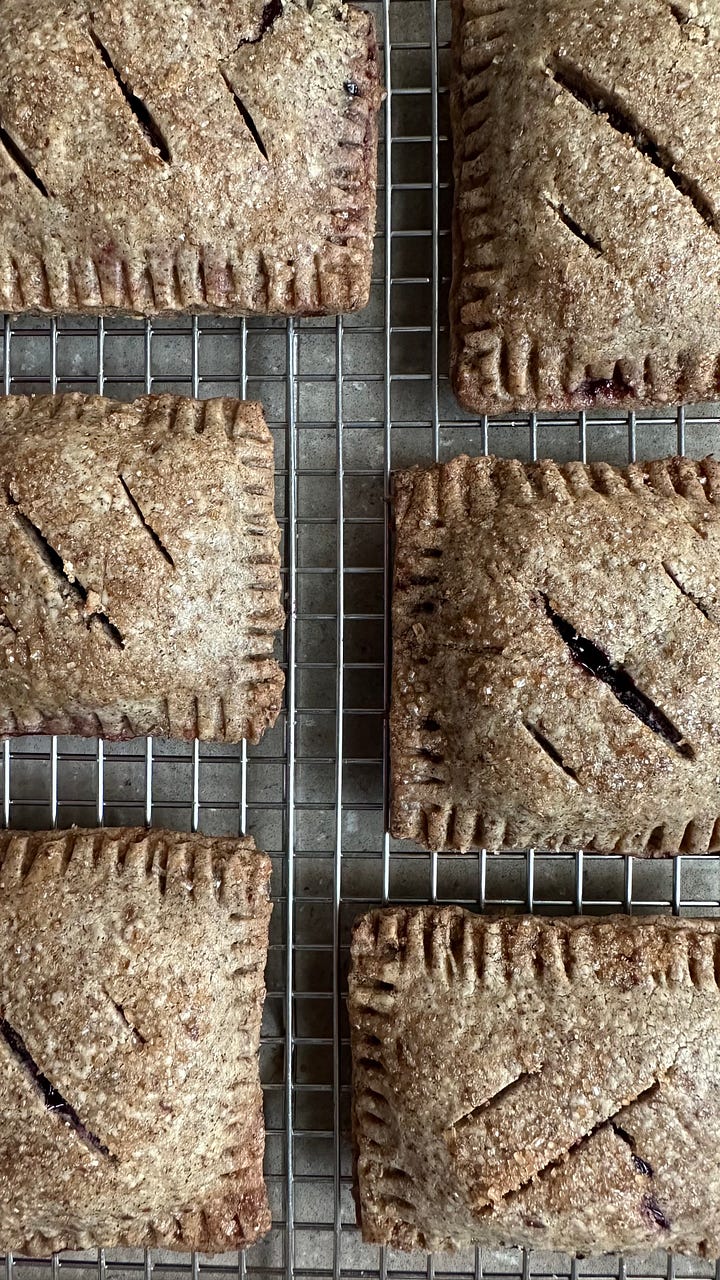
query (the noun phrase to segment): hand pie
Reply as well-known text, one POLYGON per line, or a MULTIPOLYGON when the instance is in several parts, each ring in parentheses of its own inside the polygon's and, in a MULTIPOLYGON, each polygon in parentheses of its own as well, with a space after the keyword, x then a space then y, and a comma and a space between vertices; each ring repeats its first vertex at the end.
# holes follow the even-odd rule
POLYGON ((454 64, 452 99, 455 181, 454 264, 451 311, 453 383, 462 405, 477 413, 645 405, 716 399, 720 382, 720 11, 718 1, 659 3, 655 0, 622 0, 588 5, 580 0, 509 0, 453 0, 454 64))
POLYGON ((282 620, 272 441, 259 405, 228 400, 199 402, 166 395, 123 405, 104 398, 72 395, 34 400, 16 397, 0 399, 0 734, 56 733, 128 738, 138 735, 256 741, 279 712, 284 678, 272 650, 282 620))
POLYGON ((0 1250, 40 1256, 59 1250, 122 1246, 225 1252, 251 1243, 269 1228, 270 1217, 263 1175, 264 1126, 258 1060, 270 907, 268 892, 270 862, 250 841, 129 829, 0 834, 0 1250))
POLYGON ((720 995, 718 988, 720 925, 717 920, 658 918, 551 919, 520 917, 489 921, 454 907, 376 910, 358 921, 353 939, 349 994, 353 1065, 353 1121, 358 1209, 364 1240, 404 1249, 444 1249, 477 1243, 488 1247, 519 1246, 584 1255, 664 1249, 714 1258, 720 1250, 720 1160, 718 1156, 720 995))
POLYGON ((376 199, 377 111, 381 100, 374 23, 368 14, 338 0, 210 0, 196 5, 177 0, 85 0, 58 8, 54 0, 5 0, 0 38, 0 312, 313 314, 350 311, 365 305, 370 288, 376 199))
POLYGON ((606 464, 523 464, 513 459, 461 458, 437 467, 400 472, 394 478, 396 541, 393 605, 393 665, 391 723, 391 832, 438 850, 540 848, 626 852, 646 857, 720 849, 720 469, 716 461, 681 458, 632 465, 622 472, 606 464))

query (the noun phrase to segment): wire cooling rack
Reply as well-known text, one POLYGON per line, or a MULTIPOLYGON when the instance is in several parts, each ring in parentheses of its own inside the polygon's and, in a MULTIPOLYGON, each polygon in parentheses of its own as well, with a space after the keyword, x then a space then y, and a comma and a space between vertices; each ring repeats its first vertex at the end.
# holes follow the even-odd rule
POLYGON ((720 436, 718 408, 659 415, 586 415, 494 421, 470 419, 457 409, 447 382, 450 166, 448 104, 450 0, 367 0, 377 15, 388 95, 383 112, 378 230, 372 299, 365 313, 335 321, 54 322, 7 316, 0 341, 0 365, 6 394, 85 390, 128 399, 145 392, 248 396, 262 401, 274 435, 288 621, 281 652, 287 674, 286 706, 277 725, 256 749, 145 740, 115 745, 80 739, 17 739, 0 746, 0 790, 4 822, 19 827, 143 823, 226 834, 249 830, 274 859, 274 900, 262 1053, 267 1130, 267 1174, 275 1222, 268 1239, 243 1255, 212 1259, 156 1253, 65 1254, 39 1263, 7 1256, 4 1280, 123 1275, 214 1276, 439 1280, 446 1275, 498 1277, 713 1275, 713 1267, 660 1256, 571 1263, 567 1258, 512 1251, 410 1256, 361 1245, 350 1190, 348 1031, 344 1006, 346 952, 352 918, 367 906, 388 901, 455 901, 483 910, 720 912, 720 859, 686 857, 659 863, 578 855, 429 856, 388 840, 384 825, 387 767, 389 541, 386 498, 391 467, 471 452, 624 461, 682 451, 699 456, 716 449, 720 436))

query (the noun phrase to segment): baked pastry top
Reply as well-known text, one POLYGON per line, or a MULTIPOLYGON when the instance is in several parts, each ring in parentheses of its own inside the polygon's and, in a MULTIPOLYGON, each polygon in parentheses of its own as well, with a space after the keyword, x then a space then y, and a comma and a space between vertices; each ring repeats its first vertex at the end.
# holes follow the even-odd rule
POLYGON ((38 0, 5 0, 0 38, 0 311, 319 313, 349 311, 365 305, 369 290, 375 217, 378 75, 374 25, 369 15, 338 0, 213 0, 198 5, 179 0, 38 0))
POLYGON ((349 994, 353 1063, 353 1121, 358 1209, 364 1240, 407 1249, 441 1249, 469 1244, 523 1246, 583 1254, 669 1249, 714 1258, 720 1250, 720 1117, 719 994, 720 921, 661 918, 550 919, 519 917, 488 921, 455 907, 376 910, 358 921, 353 939, 349 994))
POLYGON ((720 387, 720 10, 719 1, 600 0, 454 0, 454 85, 452 95, 456 189, 452 314, 454 386, 461 402, 472 411, 494 413, 523 409, 565 409, 715 399, 720 387))
POLYGON ((57 1250, 125 1245, 220 1252, 250 1244, 269 1228, 270 1217, 263 1175, 264 1125, 258 1059, 270 906, 268 894, 270 862, 250 841, 135 829, 0 834, 0 1248, 38 1256, 57 1250))
POLYGON ((393 603, 393 664, 391 721, 391 833, 442 850, 542 847, 623 852, 649 856, 720 849, 720 464, 679 458, 633 465, 622 471, 605 464, 527 464, 510 459, 460 457, 445 465, 400 472, 393 478, 396 537, 393 603))
POLYGON ((284 678, 272 651, 281 622, 278 528, 274 513, 273 443, 259 405, 230 400, 194 401, 172 396, 146 397, 128 405, 93 396, 70 395, 33 400, 19 397, 0 398, 0 734, 67 733, 123 738, 144 735, 256 741, 279 712, 284 678))

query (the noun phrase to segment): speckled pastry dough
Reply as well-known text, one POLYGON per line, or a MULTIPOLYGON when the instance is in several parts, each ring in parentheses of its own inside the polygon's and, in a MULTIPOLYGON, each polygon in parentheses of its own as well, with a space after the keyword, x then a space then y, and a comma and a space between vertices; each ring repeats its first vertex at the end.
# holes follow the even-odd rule
POLYGON ((459 457, 448 464, 398 473, 394 478, 395 544, 391 734, 391 832, 438 850, 544 847, 661 856, 679 852, 701 854, 720 849, 720 465, 681 458, 632 465, 622 472, 607 464, 524 464, 512 459, 459 457))
POLYGON ((371 16, 338 0, 218 0, 189 4, 182 0, 4 0, 0 38, 0 311, 127 312, 328 313, 364 307, 369 293, 375 218, 378 86, 377 53, 371 16))
POLYGON ((716 400, 720 384, 720 7, 718 0, 506 0, 453 0, 455 69, 452 102, 456 186, 451 369, 460 403, 477 413, 716 400))
POLYGON ((489 921, 450 906, 376 911, 358 921, 353 939, 349 994, 353 1063, 353 1123, 359 1217, 365 1241, 407 1249, 442 1249, 470 1245, 527 1247, 585 1255, 665 1249, 712 1258, 720 1252, 720 991, 720 922, 666 918, 546 919, 529 917, 489 921))
POLYGON ((281 620, 278 532, 274 511, 273 444, 259 405, 231 400, 194 401, 168 395, 122 404, 101 397, 67 396, 34 400, 18 397, 0 398, 0 734, 69 733, 122 739, 139 735, 256 741, 279 712, 284 678, 272 651, 281 620))
POLYGON ((39 1256, 63 1249, 125 1246, 225 1252, 251 1243, 269 1228, 270 1217, 263 1175, 264 1126, 258 1060, 270 907, 268 892, 270 861, 248 840, 118 828, 119 830, 0 834, 0 1250, 39 1256))

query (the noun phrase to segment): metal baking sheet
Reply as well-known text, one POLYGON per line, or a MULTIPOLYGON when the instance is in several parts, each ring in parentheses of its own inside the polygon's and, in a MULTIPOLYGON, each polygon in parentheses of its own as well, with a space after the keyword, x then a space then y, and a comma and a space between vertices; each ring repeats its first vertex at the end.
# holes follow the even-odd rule
POLYGON ((385 833, 389 535, 386 498, 391 467, 471 452, 623 461, 681 451, 699 457, 719 447, 720 417, 717 405, 656 414, 573 415, 486 421, 460 413, 447 381, 447 298, 450 255, 449 0, 370 0, 381 35, 388 97, 383 112, 378 229, 371 305, 364 313, 335 321, 51 321, 6 316, 0 342, 0 366, 5 394, 85 390, 129 400, 146 391, 261 399, 274 433, 288 623, 280 651, 287 673, 286 707, 277 725, 256 749, 143 740, 120 745, 80 739, 17 739, 0 746, 2 819, 16 828, 141 822, 222 834, 249 830, 274 859, 274 903, 262 1056, 268 1138, 266 1168, 275 1222, 268 1239, 245 1254, 213 1259, 156 1253, 66 1254, 37 1263, 10 1256, 0 1262, 6 1280, 105 1280, 111 1276, 256 1277, 439 1280, 442 1276, 539 1277, 711 1276, 716 1267, 660 1255, 639 1259, 606 1258, 572 1263, 564 1256, 478 1250, 433 1258, 364 1247, 357 1231, 350 1186, 348 1025, 344 1008, 347 946, 352 919, 363 907, 388 901, 451 901, 491 910, 720 912, 720 859, 686 857, 660 863, 577 855, 431 856, 391 842, 385 833))

